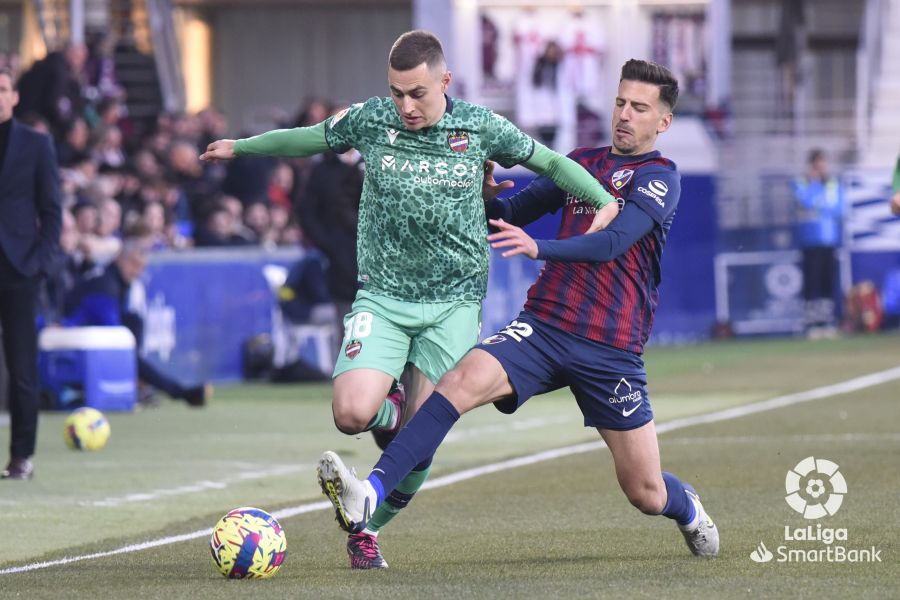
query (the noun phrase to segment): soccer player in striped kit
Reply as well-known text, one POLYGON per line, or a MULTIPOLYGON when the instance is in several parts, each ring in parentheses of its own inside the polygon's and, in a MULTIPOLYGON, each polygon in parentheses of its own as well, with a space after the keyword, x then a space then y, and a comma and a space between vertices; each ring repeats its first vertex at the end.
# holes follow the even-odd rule
MULTIPOLYGON (((620 486, 632 504, 647 515, 662 515, 676 521, 693 555, 708 557, 718 554, 719 534, 692 487, 662 469, 641 351, 649 337, 658 296, 662 252, 680 197, 680 178, 675 164, 653 149, 658 135, 670 127, 679 84, 668 69, 646 61, 630 60, 623 66, 612 120, 613 146, 576 150, 569 155, 618 196, 622 211, 604 231, 588 232, 596 210, 541 176, 507 202, 488 197, 486 210, 495 231, 487 239, 507 257, 521 254, 547 261, 520 314, 510 324, 472 349, 456 367, 443 376, 424 405, 388 446, 366 481, 357 480, 334 452, 325 452, 319 462, 319 474, 343 493, 331 498, 343 527, 352 530, 363 527, 369 515, 384 499, 384 490, 390 490, 422 457, 431 456, 460 415, 478 406, 492 402, 501 412, 512 413, 531 396, 569 386, 584 416, 585 426, 595 427, 610 448, 620 486), (519 227, 561 207, 563 212, 557 240, 534 240, 519 227)), ((499 187, 488 174, 485 187, 487 197, 494 195, 499 187)))

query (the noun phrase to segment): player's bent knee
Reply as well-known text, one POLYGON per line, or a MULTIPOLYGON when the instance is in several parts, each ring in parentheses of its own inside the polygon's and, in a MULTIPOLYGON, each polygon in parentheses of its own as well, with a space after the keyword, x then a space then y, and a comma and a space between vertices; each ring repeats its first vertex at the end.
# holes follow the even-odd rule
POLYGON ((657 515, 661 513, 665 506, 666 502, 666 495, 665 488, 660 489, 659 486, 652 484, 631 486, 623 490, 631 504, 643 513, 650 515, 657 515))
POLYGON ((361 414, 357 407, 354 407, 344 403, 335 403, 333 406, 333 417, 336 428, 343 433, 350 435, 358 434, 364 431, 373 416, 361 414))
POLYGON ((341 432, 347 435, 355 435, 365 431, 365 425, 360 425, 358 420, 349 420, 340 418, 335 415, 334 419, 335 427, 341 432))
POLYGON ((468 378, 462 369, 454 368, 444 374, 441 378, 435 388, 447 391, 454 390, 462 390, 461 386, 468 378))
POLYGON ((479 381, 478 375, 464 368, 458 367, 444 374, 437 385, 435 390, 445 396, 461 414, 484 403, 488 393, 484 388, 483 382, 479 381))
POLYGON ((435 389, 449 399, 461 414, 476 407, 489 403, 507 396, 513 392, 507 376, 500 362, 488 353, 476 348, 472 350, 450 371, 444 374, 435 389))

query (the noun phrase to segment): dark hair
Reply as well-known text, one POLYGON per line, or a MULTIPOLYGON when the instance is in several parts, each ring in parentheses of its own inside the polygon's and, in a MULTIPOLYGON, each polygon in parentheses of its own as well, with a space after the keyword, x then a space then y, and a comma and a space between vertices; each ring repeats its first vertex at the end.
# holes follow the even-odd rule
POLYGON ((124 235, 123 242, 123 250, 126 242, 131 242, 136 240, 139 242, 143 242, 146 238, 150 236, 152 232, 149 225, 139 220, 129 224, 129 225, 124 235))
POLYGON ((630 59, 622 67, 620 80, 638 81, 658 86, 659 90, 660 100, 666 104, 670 110, 674 109, 678 99, 679 91, 678 81, 671 71, 665 67, 653 62, 634 59, 630 59))
MULTIPOLYGON (((32 128, 37 129, 41 127, 49 128, 49 122, 41 115, 34 111, 29 111, 22 114, 19 118, 20 122, 32 128)), ((5 74, 0 71, 0 75, 5 74)))
POLYGON ((429 69, 446 64, 440 40, 432 33, 422 30, 413 30, 405 33, 398 38, 393 45, 389 54, 389 64, 391 68, 400 71, 407 71, 415 68, 424 62, 429 69))
POLYGON ((11 68, 5 67, 0 67, 0 75, 6 75, 10 78, 12 85, 12 90, 17 90, 17 79, 11 68))
POLYGON ((820 148, 814 148, 809 152, 808 157, 808 164, 812 165, 815 162, 826 158, 826 154, 824 150, 820 148))

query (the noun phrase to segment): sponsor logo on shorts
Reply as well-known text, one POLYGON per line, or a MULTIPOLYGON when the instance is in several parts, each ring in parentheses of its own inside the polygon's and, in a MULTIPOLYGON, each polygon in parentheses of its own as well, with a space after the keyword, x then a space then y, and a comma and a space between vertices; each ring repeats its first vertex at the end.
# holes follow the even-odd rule
POLYGON ((617 405, 627 403, 634 403, 628 408, 623 407, 621 410, 622 415, 627 418, 634 414, 643 403, 643 394, 641 389, 634 390, 629 382, 623 376, 620 380, 614 390, 614 395, 608 398, 608 402, 612 405, 617 405))
POLYGON ((642 401, 641 401, 629 409, 624 409, 623 407, 622 414, 625 418, 629 417, 642 405, 642 401))
POLYGON ((349 342, 346 346, 344 351, 346 356, 351 360, 352 360, 358 355, 361 350, 362 346, 362 342, 358 340, 354 339, 349 342))
POLYGON ((614 396, 608 397, 608 402, 611 404, 619 404, 629 402, 643 402, 642 390, 633 390, 631 385, 624 376, 619 382, 614 390, 614 396))
POLYGON ((480 344, 487 345, 497 344, 507 340, 506 336, 499 334, 495 334, 483 340, 480 344))

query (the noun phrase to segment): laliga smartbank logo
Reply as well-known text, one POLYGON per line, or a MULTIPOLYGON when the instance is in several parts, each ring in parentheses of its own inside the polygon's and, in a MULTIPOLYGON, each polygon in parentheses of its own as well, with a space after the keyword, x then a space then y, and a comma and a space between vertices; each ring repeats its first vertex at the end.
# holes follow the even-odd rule
POLYGON ((837 563, 882 562, 881 551, 874 546, 863 548, 854 548, 839 542, 849 542, 849 534, 846 528, 824 526, 820 523, 812 525, 811 521, 834 516, 838 511, 847 492, 846 482, 837 464, 832 461, 811 456, 802 460, 787 472, 785 479, 785 499, 790 508, 801 515, 808 523, 802 527, 784 526, 783 539, 785 543, 770 550, 762 540, 751 553, 749 558, 758 563, 776 562, 811 563, 824 562, 837 563))
POLYGON ((838 469, 838 465, 831 461, 812 457, 807 457, 801 461, 791 470, 786 473, 785 488, 787 493, 786 500, 789 506, 805 518, 812 520, 835 514, 840 507, 847 490, 845 479, 838 469), (805 496, 801 492, 801 487, 805 492, 805 496), (826 495, 826 488, 830 490, 826 495))

